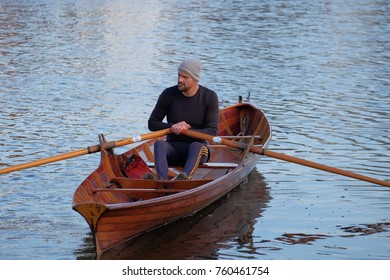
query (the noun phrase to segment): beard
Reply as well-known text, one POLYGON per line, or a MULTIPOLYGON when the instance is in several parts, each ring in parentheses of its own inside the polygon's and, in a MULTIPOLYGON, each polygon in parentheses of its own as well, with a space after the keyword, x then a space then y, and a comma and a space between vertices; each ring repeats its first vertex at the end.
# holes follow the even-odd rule
POLYGON ((185 92, 189 90, 190 88, 186 86, 186 85, 182 83, 178 83, 178 89, 183 92, 185 92))

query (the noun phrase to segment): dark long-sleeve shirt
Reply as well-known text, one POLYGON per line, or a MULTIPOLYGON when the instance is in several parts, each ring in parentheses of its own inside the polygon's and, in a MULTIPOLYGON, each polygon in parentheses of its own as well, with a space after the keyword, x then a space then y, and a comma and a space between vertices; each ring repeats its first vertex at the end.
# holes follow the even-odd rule
MULTIPOLYGON (((184 121, 190 125, 192 130, 212 135, 217 135, 218 131, 218 124, 219 110, 217 93, 203 86, 199 85, 199 89, 195 95, 191 97, 184 96, 177 86, 170 87, 164 90, 159 97, 155 107, 152 112, 148 121, 148 126, 151 131, 155 131, 171 127, 173 124, 184 121), (166 122, 163 121, 166 116, 166 122)), ((166 137, 168 141, 194 141, 194 139, 181 135, 170 134, 166 137)))

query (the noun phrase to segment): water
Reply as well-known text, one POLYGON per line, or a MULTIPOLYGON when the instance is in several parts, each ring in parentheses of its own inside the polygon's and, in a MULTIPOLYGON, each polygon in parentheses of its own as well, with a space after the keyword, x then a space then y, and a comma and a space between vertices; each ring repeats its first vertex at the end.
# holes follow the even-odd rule
MULTIPOLYGON (((97 134, 104 133, 108 140, 118 140, 147 132, 146 121, 160 92, 166 87, 175 84, 178 64, 189 56, 196 56, 205 63, 200 83, 219 93, 221 107, 232 104, 241 96, 250 93, 252 103, 262 108, 272 124, 273 136, 269 149, 389 181, 390 155, 390 1, 351 0, 319 1, 176 1, 172 0, 128 1, 20 1, 0 1, 0 168, 84 148, 98 143, 97 134)), ((198 215, 145 236, 113 252, 106 258, 205 259, 390 259, 390 192, 387 188, 270 158, 263 158, 247 184, 222 201, 198 215)), ((0 180, 0 259, 95 259, 93 243, 87 224, 71 207, 73 191, 98 164, 99 156, 95 154, 3 175, 0 180)))

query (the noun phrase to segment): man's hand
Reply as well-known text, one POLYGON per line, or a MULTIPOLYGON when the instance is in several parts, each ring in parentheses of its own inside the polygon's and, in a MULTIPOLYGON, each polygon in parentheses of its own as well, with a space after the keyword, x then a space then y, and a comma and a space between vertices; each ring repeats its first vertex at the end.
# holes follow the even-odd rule
POLYGON ((184 121, 182 121, 180 122, 175 124, 171 126, 171 131, 177 135, 181 133, 183 131, 187 130, 191 128, 191 126, 184 121))

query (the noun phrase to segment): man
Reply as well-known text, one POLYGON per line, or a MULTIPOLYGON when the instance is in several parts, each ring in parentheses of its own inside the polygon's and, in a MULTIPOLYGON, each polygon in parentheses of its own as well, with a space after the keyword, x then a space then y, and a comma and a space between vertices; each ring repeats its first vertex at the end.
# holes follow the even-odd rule
POLYGON ((183 166, 183 172, 178 175, 175 179, 180 180, 191 179, 199 163, 203 163, 207 161, 209 156, 206 142, 179 134, 183 131, 190 129, 196 131, 213 135, 217 135, 218 131, 218 122, 219 110, 217 93, 199 84, 199 81, 202 67, 201 62, 195 59, 188 59, 181 63, 178 69, 178 84, 163 91, 159 97, 155 107, 152 112, 148 121, 148 128, 153 131, 170 128, 173 133, 168 135, 166 140, 157 140, 154 147, 155 161, 155 166, 159 180, 168 180, 168 165, 183 166), (166 116, 166 122, 163 121, 166 116))

